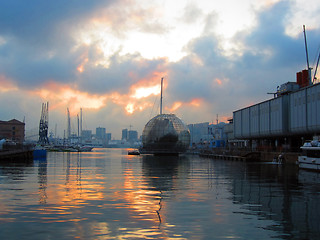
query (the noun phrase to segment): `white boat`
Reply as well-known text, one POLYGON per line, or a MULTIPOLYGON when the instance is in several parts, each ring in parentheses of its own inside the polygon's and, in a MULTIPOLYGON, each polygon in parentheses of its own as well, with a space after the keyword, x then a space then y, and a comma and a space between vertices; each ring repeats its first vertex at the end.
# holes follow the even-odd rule
POLYGON ((300 156, 298 156, 298 162, 299 168, 304 169, 319 171, 320 171, 320 141, 317 139, 315 139, 315 140, 304 143, 305 144, 301 147, 302 151, 302 155, 300 156))

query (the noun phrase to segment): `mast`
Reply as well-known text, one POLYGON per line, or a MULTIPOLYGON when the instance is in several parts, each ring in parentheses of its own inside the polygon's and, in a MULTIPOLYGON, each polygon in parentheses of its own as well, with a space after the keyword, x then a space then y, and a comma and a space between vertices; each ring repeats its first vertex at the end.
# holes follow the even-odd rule
POLYGON ((311 78, 311 69, 309 65, 308 51, 307 44, 306 33, 305 29, 305 25, 303 25, 304 38, 305 44, 306 57, 307 63, 308 77, 309 81, 309 85, 313 84, 312 83, 311 78))
POLYGON ((319 53, 316 66, 315 69, 313 80, 314 82, 316 79, 317 69, 319 64, 320 56, 320 51, 319 53))
POLYGON ((80 137, 79 132, 79 114, 77 114, 77 129, 78 133, 77 131, 78 142, 79 144, 79 135, 80 137))
POLYGON ((82 108, 80 108, 80 143, 82 143, 82 108))
POLYGON ((163 81, 163 76, 161 79, 161 92, 160 105, 160 114, 162 114, 162 99, 163 99, 162 95, 163 81))
POLYGON ((70 119, 70 115, 69 108, 67 108, 67 118, 68 122, 67 131, 67 137, 70 141, 71 135, 71 128, 70 119))

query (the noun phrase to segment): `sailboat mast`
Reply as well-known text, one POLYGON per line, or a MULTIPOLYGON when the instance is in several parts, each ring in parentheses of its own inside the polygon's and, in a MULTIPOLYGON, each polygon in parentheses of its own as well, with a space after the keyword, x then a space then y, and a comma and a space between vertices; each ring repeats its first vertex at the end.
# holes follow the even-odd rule
POLYGON ((162 99, 163 99, 162 95, 163 81, 163 76, 161 79, 161 92, 160 105, 160 114, 162 114, 162 99))
POLYGON ((67 137, 70 141, 71 135, 71 130, 70 115, 69 108, 67 108, 67 122, 68 120, 67 125, 68 123, 67 128, 67 137))
POLYGON ((80 108, 80 143, 82 143, 82 108, 80 108))

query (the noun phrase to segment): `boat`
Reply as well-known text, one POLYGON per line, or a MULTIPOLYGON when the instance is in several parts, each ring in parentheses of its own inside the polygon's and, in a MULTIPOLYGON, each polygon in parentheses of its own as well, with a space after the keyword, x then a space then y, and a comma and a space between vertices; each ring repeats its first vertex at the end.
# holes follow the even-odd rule
POLYGON ((56 145, 52 146, 46 146, 48 151, 55 152, 90 152, 93 148, 94 147, 83 145, 56 145))
POLYGON ((85 145, 79 145, 81 146, 77 146, 78 151, 81 152, 90 152, 93 148, 93 147, 85 145))
POLYGON ((139 150, 135 149, 134 150, 130 150, 128 151, 128 155, 140 155, 140 154, 139 150))
POLYGON ((40 145, 36 145, 33 150, 33 158, 36 159, 41 159, 46 158, 47 153, 47 149, 44 147, 40 145))
POLYGON ((320 143, 319 139, 315 138, 314 140, 305 142, 302 147, 300 147, 302 151, 302 155, 300 156, 298 156, 298 162, 299 168, 304 169, 318 171, 320 171, 320 143))

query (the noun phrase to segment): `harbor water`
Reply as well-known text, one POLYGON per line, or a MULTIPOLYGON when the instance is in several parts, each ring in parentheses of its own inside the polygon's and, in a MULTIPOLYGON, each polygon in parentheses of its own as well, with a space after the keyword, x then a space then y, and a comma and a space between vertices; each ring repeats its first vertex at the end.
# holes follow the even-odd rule
POLYGON ((176 157, 158 157, 151 155, 127 155, 127 149, 93 149, 92 152, 73 153, 49 152, 46 159, 28 161, 0 162, 0 239, 155 239, 320 239, 320 174, 297 169, 296 166, 285 166, 268 163, 251 163, 203 158, 196 155, 188 155, 176 157))

